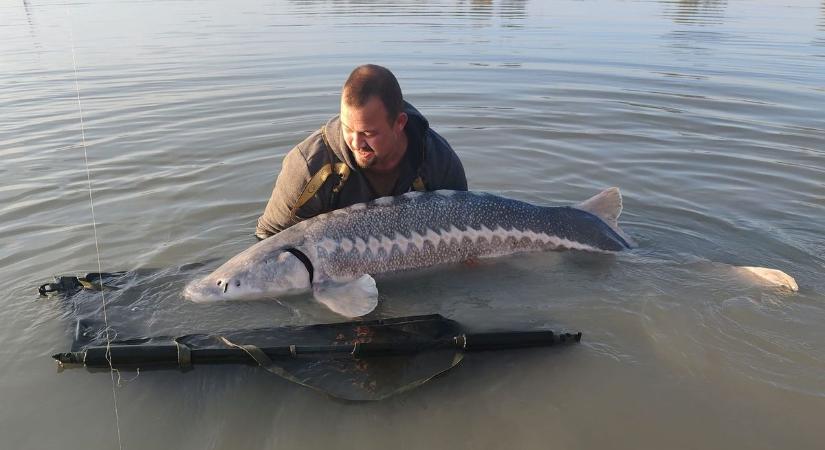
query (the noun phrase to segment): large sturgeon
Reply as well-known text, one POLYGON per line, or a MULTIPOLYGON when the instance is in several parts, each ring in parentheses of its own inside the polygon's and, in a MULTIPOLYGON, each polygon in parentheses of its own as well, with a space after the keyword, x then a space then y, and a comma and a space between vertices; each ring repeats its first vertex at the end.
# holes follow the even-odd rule
POLYGON ((188 285, 183 295, 194 302, 270 298, 312 289, 316 299, 337 313, 351 318, 367 314, 377 306, 377 288, 371 275, 529 251, 569 249, 617 253, 634 245, 633 241, 619 229, 617 221, 622 209, 621 195, 617 188, 611 188, 575 206, 543 207, 486 193, 456 191, 412 192, 396 197, 386 197, 323 214, 299 223, 241 252, 209 275, 188 285))

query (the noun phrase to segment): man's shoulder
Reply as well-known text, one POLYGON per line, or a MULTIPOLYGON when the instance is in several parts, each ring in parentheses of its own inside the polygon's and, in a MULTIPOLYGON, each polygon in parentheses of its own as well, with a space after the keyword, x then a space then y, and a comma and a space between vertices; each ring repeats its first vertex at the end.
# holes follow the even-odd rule
POLYGON ((329 153, 326 147, 324 135, 324 128, 322 127, 311 134, 293 148, 287 156, 294 160, 300 155, 300 158, 310 167, 326 162, 329 157, 329 153))
POLYGON ((431 128, 428 128, 425 134, 426 143, 425 146, 425 161, 435 159, 437 160, 457 158, 457 155, 447 140, 437 132, 431 128))

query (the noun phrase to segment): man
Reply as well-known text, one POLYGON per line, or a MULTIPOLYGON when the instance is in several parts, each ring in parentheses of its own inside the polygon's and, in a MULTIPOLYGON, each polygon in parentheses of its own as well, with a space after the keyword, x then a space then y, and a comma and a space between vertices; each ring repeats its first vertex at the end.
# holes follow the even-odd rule
POLYGON ((321 128, 291 150, 285 157, 271 196, 264 212, 258 220, 256 234, 258 238, 265 239, 301 221, 328 211, 390 195, 398 195, 414 190, 436 190, 440 189, 467 190, 467 182, 461 162, 446 140, 429 127, 428 121, 411 105, 403 100, 401 89, 394 75, 386 68, 375 65, 362 65, 353 70, 342 89, 340 115, 331 119, 321 128))

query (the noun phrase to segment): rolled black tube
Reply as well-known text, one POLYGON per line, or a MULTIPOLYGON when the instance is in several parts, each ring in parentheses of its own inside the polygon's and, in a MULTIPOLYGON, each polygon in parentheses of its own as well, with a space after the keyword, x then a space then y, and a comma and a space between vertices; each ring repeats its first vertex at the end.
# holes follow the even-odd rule
POLYGON ((369 342, 356 344, 351 354, 356 358, 390 356, 416 353, 433 350, 449 348, 461 349, 457 343, 455 338, 449 338, 434 340, 425 340, 401 342, 383 342, 375 343, 369 342))
MULTIPOLYGON (((176 345, 173 344, 169 345, 113 345, 109 347, 109 351, 112 367, 139 366, 174 366, 178 365, 178 350, 176 345)), ((107 349, 104 345, 100 347, 90 347, 85 350, 85 356, 83 362, 87 367, 108 367, 107 349)))
POLYGON ((568 333, 556 334, 551 331, 534 331, 530 332, 510 332, 488 333, 481 333, 465 335, 465 350, 470 351, 480 351, 522 348, 545 346, 550 346, 562 343, 568 343, 579 342, 581 337, 581 333, 572 334, 568 333))
MULTIPOLYGON (((425 351, 450 348, 466 351, 485 351, 557 345, 555 344, 579 342, 582 333, 571 334, 567 333, 557 334, 550 331, 478 333, 440 339, 420 340, 401 342, 362 343, 320 346, 288 346, 260 348, 271 360, 292 357, 317 358, 333 358, 350 357, 359 358, 411 354, 425 351)), ((108 350, 113 368, 145 367, 180 367, 184 365, 179 359, 179 348, 175 343, 168 344, 140 344, 132 345, 120 344, 110 346, 108 350)), ((207 349, 190 349, 189 356, 192 364, 256 364, 256 360, 241 348, 209 348, 207 349)), ((71 365, 82 364, 90 368, 109 368, 106 346, 89 347, 80 352, 59 353, 52 357, 61 363, 71 365)))

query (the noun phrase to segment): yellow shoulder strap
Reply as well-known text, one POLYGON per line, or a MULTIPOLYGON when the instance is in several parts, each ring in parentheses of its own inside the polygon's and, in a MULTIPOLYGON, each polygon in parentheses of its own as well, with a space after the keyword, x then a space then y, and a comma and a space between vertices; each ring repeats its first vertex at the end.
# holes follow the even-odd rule
POLYGON ((339 191, 350 174, 350 169, 345 163, 339 162, 334 165, 330 163, 324 165, 314 174, 304 188, 296 203, 291 210, 292 215, 296 213, 298 209, 308 202, 318 191, 330 175, 335 172, 341 179, 334 189, 335 193, 339 191))
POLYGON ((291 209, 291 213, 296 214, 297 210, 313 197, 323 184, 332 172, 333 170, 332 164, 325 164, 313 175, 304 188, 296 203, 291 209))
MULTIPOLYGON (((344 162, 339 162, 334 164, 330 163, 324 165, 314 174, 304 188, 296 203, 291 209, 291 213, 295 215, 298 209, 308 202, 318 191, 330 175, 334 172, 339 176, 339 183, 333 188, 333 192, 337 194, 343 186, 350 174, 350 169, 344 162)), ((326 134, 326 125, 321 130, 321 134, 325 147, 331 158, 333 158, 331 148, 328 142, 326 134)))

